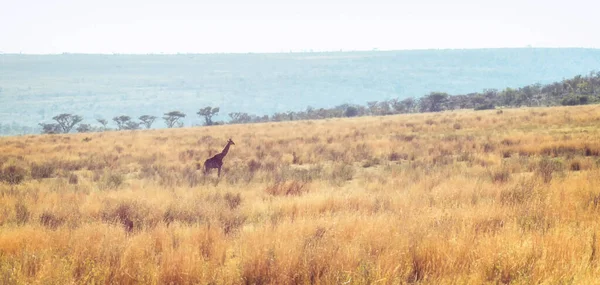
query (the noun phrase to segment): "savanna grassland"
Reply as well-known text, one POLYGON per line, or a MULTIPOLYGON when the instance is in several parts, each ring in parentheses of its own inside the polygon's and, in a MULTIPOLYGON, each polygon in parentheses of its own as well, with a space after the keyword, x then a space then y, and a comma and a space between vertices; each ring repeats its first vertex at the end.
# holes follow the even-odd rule
POLYGON ((411 283, 433 284, 562 283, 592 284, 600 279, 599 239, 600 220, 600 105, 587 106, 450 112, 373 117, 156 130, 29 136, 0 138, 0 284, 386 284, 411 283), (206 177, 197 168, 205 159, 221 151, 229 137, 235 142, 224 160, 223 177, 217 178, 216 169, 206 177))

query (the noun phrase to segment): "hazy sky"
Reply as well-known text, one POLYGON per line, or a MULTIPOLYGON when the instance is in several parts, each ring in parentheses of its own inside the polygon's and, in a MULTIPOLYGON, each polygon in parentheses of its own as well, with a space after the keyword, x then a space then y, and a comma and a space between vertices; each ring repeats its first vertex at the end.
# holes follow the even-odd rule
POLYGON ((273 0, 222 1, 186 0, 155 1, 150 0, 0 0, 0 53, 140 53, 281 52, 309 50, 431 49, 446 48, 535 47, 583 47, 600 48, 600 39, 597 32, 600 1, 520 0, 491 1, 479 0, 432 0, 428 1, 378 0, 299 0, 295 1, 273 0))

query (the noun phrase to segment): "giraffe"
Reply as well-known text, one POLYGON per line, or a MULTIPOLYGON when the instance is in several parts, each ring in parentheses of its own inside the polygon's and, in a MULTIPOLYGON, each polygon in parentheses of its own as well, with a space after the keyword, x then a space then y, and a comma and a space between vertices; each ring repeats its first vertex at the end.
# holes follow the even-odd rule
POLYGON ((218 170, 218 177, 220 177, 221 169, 223 163, 222 161, 223 159, 227 154, 231 145, 235 145, 235 143, 230 138, 227 143, 227 144, 221 153, 217 154, 214 156, 208 159, 204 162, 204 174, 206 175, 209 171, 209 170, 213 168, 217 168, 218 170))

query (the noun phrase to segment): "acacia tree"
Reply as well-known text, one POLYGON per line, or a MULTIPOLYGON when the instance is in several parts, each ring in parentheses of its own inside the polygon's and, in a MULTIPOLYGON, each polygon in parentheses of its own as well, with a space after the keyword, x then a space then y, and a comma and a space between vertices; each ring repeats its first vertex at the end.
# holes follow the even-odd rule
POLYGON ((214 125, 214 123, 212 120, 212 118, 213 116, 218 114, 219 110, 220 110, 219 107, 217 107, 213 108, 209 106, 198 110, 200 111, 196 113, 201 117, 204 117, 206 126, 214 125))
POLYGON ((53 120, 57 121, 61 131, 64 133, 69 133, 74 126, 83 120, 82 116, 63 113, 54 117, 53 116, 53 120))
POLYGON ((114 121, 116 122, 119 130, 127 129, 131 129, 132 126, 133 128, 133 124, 138 124, 136 123, 131 121, 131 117, 125 115, 121 115, 121 116, 114 117, 113 120, 114 121))
POLYGON ((142 125, 143 125, 148 129, 150 129, 151 126, 154 122, 157 117, 149 115, 144 115, 140 117, 139 116, 139 121, 140 119, 142 125))
POLYGON ((108 129, 107 128, 108 121, 104 119, 96 119, 101 125, 102 123, 103 129, 104 130, 108 129))
POLYGON ((184 113, 183 113, 179 111, 172 111, 164 114, 163 118, 168 128, 172 128, 176 125, 179 127, 183 126, 183 122, 178 121, 186 116, 184 113))

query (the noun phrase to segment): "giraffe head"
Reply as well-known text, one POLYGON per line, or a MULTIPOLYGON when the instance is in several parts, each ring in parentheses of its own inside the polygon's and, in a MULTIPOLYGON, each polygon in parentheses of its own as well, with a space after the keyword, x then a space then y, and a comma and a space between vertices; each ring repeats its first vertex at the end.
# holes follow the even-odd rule
POLYGON ((228 143, 233 144, 231 145, 235 145, 236 144, 232 141, 231 137, 228 141, 228 143))

